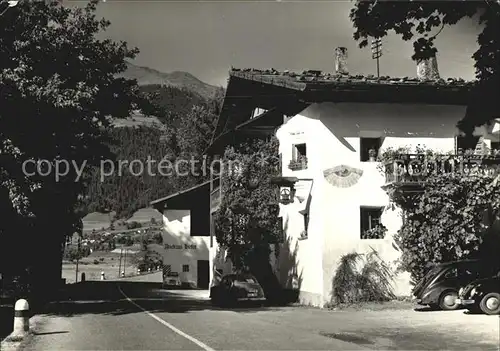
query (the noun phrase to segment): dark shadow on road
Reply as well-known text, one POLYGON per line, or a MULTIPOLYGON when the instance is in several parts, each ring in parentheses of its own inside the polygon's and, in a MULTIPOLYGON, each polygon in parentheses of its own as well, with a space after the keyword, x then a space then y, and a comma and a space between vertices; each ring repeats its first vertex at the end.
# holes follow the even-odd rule
POLYGON ((54 315, 68 317, 87 314, 121 315, 142 312, 142 310, 129 301, 127 297, 147 311, 154 313, 187 313, 191 311, 212 310, 228 310, 236 312, 245 313, 276 309, 278 306, 260 306, 252 303, 242 304, 232 308, 213 307, 210 300, 198 298, 179 292, 173 292, 161 289, 161 283, 135 282, 118 282, 106 281, 88 282, 70 285, 61 295, 60 301, 47 304, 39 314, 54 315), (126 297, 121 294, 120 289, 125 293, 126 297))
POLYGON ((33 335, 39 336, 48 335, 57 334, 61 334, 70 333, 67 331, 56 331, 54 332, 46 332, 38 333, 34 332, 33 335))
MULTIPOLYGON (((423 307, 418 307, 414 308, 414 311, 417 312, 451 312, 455 310, 446 311, 448 310, 442 310, 438 308, 434 308, 429 306, 421 306, 423 307)), ((464 307, 461 307, 456 310, 463 310, 466 308, 464 307)))
POLYGON ((423 307, 418 307, 414 308, 414 311, 419 312, 426 312, 439 311, 438 309, 428 306, 421 306, 423 307))

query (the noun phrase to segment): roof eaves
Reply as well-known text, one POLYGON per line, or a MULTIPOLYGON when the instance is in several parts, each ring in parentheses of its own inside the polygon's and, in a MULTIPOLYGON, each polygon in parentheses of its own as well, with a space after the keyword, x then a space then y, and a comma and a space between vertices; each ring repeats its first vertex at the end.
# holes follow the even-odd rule
POLYGON ((198 189, 202 187, 210 184, 211 182, 216 180, 217 178, 216 179, 207 181, 192 187, 175 193, 159 199, 151 201, 149 204, 153 206, 163 202, 165 202, 174 198, 178 196, 183 195, 194 190, 198 189))

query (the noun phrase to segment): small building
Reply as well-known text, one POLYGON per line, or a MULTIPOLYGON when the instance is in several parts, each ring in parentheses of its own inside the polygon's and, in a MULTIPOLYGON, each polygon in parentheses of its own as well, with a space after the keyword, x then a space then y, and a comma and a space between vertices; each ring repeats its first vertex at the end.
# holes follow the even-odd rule
POLYGON ((157 249, 163 258, 163 266, 164 280, 169 276, 178 277, 183 286, 202 289, 208 289, 213 275, 213 256, 215 248, 211 239, 210 192, 212 182, 208 181, 188 189, 154 201, 150 204, 163 215, 163 249, 157 249))
MULTIPOLYGON (((373 248, 378 251, 381 257, 395 268, 401 252, 392 238, 403 222, 401 210, 390 207, 388 195, 383 188, 398 179, 388 178, 380 172, 376 156, 389 149, 408 146, 416 152, 421 145, 445 153, 456 152, 460 149, 500 149, 500 142, 494 125, 477 128, 472 138, 465 138, 457 128, 457 123, 465 114, 473 84, 459 79, 440 79, 435 59, 419 63, 418 78, 399 78, 350 75, 347 68, 347 50, 339 47, 332 61, 335 65, 335 72, 327 73, 312 70, 299 73, 251 69, 231 69, 224 102, 209 152, 212 155, 222 155, 226 146, 236 144, 240 137, 251 135, 262 139, 274 134, 279 138, 282 164, 281 187, 293 190, 290 201, 280 205, 285 235, 278 257, 275 261, 276 273, 282 284, 299 286, 301 302, 322 307, 331 300, 333 277, 341 255, 352 252, 367 253, 373 248), (365 232, 382 224, 387 228, 386 236, 377 239, 363 237, 365 232)), ((401 273, 395 281, 396 295, 410 295, 409 273, 401 273)), ((221 194, 212 193, 210 198, 215 199, 221 194)))

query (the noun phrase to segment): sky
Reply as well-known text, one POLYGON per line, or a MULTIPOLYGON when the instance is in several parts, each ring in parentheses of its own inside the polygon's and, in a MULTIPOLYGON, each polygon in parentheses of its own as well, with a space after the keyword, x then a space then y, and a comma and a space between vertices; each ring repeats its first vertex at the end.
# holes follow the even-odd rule
MULTIPOLYGON (((340 46, 348 47, 348 68, 351 74, 376 74, 376 63, 371 58, 370 48, 359 49, 352 36, 354 30, 348 16, 353 5, 351 1, 228 1, 189 1, 107 0, 99 5, 98 14, 112 22, 104 36, 117 40, 125 40, 130 46, 137 47, 141 50, 134 63, 164 72, 187 71, 209 84, 226 86, 229 68, 252 68, 300 71, 311 69, 334 72, 334 48, 340 46)), ((474 68, 471 56, 477 48, 478 25, 469 20, 444 29, 436 39, 438 66, 442 78, 461 77, 468 80, 474 78, 474 68)), ((394 34, 383 39, 383 55, 380 61, 380 74, 397 77, 416 76, 416 65, 410 58, 413 50, 412 42, 405 42, 394 34)))

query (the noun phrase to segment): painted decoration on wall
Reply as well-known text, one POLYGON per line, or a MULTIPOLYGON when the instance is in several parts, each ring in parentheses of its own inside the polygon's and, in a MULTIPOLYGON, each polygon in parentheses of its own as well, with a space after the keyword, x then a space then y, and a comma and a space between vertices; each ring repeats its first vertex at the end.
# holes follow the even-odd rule
POLYGON ((342 188, 347 188, 352 186, 356 184, 359 180, 363 174, 363 170, 352 167, 345 165, 338 165, 338 166, 328 169, 323 172, 325 178, 331 185, 342 188))

